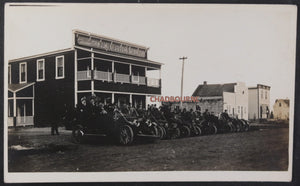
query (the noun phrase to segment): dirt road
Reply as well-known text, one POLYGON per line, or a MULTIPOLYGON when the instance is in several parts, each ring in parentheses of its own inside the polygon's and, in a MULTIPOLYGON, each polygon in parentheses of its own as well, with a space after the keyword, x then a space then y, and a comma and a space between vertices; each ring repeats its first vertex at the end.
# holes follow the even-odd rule
POLYGON ((60 136, 51 136, 49 129, 33 129, 26 131, 26 129, 21 129, 18 131, 11 130, 8 135, 9 151, 9 160, 8 162, 9 172, 21 172, 50 171, 61 172, 76 171, 80 172, 91 171, 163 171, 186 170, 247 170, 274 171, 287 170, 288 164, 288 128, 266 128, 242 133, 232 133, 167 140, 156 141, 155 143, 142 143, 129 146, 120 146, 113 144, 107 142, 105 138, 97 137, 90 138, 83 144, 78 145, 71 143, 69 131, 62 131, 60 136), (15 150, 18 149, 25 148, 25 150, 15 150))

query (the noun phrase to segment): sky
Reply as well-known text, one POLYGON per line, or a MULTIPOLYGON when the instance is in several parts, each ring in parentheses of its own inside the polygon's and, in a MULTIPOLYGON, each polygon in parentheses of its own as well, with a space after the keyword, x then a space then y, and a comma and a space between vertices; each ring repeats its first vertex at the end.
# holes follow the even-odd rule
POLYGON ((209 83, 221 83, 244 82, 250 87, 260 84, 271 86, 271 98, 270 103, 272 108, 275 99, 282 98, 293 98, 295 81, 296 21, 297 10, 295 6, 287 5, 227 5, 191 4, 187 5, 153 4, 42 4, 52 6, 11 6, 7 4, 5 8, 5 63, 7 60, 72 47, 72 29, 78 29, 131 42, 149 47, 148 59, 163 63, 162 72, 162 95, 175 96, 180 96, 181 64, 180 57, 187 56, 184 73, 184 89, 183 94, 187 96, 192 94, 198 85, 205 81, 209 83))

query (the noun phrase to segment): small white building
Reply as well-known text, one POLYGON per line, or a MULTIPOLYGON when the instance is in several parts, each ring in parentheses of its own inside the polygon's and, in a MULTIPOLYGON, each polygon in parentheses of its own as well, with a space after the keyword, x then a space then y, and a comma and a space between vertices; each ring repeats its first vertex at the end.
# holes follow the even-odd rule
POLYGON ((253 120, 258 119, 266 119, 270 117, 270 86, 263 85, 258 83, 256 87, 250 87, 248 88, 248 92, 249 98, 248 96, 249 108, 249 114, 248 118, 253 120))
MULTIPOLYGON (((204 83, 199 85, 194 92, 192 96, 199 96, 199 102, 195 103, 191 102, 187 102, 183 103, 183 107, 189 109, 191 108, 195 110, 197 104, 201 108, 201 112, 204 112, 207 108, 209 112, 212 112, 217 115, 227 110, 229 115, 240 118, 244 119, 248 119, 248 89, 245 84, 246 83, 240 82, 235 83, 219 84, 208 84, 205 80, 204 83)), ((180 105, 180 103, 176 103, 171 106, 175 107, 180 105)))
POLYGON ((274 119, 281 120, 289 120, 289 109, 290 103, 289 99, 276 99, 275 104, 274 102, 273 109, 274 119))

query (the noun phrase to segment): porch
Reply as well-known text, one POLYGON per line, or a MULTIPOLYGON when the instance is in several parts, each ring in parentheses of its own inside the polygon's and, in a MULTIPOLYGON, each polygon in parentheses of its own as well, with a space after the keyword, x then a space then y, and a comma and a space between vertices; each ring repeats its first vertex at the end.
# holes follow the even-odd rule
POLYGON ((34 83, 26 83, 22 84, 9 84, 8 87, 8 118, 7 123, 8 127, 27 126, 35 125, 34 124, 34 83))
MULTIPOLYGON (((136 108, 146 108, 147 100, 147 95, 138 94, 118 93, 111 93, 99 91, 92 93, 97 96, 97 97, 101 103, 106 104, 114 103, 119 106, 120 106, 123 104, 131 105, 135 107, 136 108)), ((76 101, 80 102, 80 99, 83 97, 90 98, 92 94, 91 92, 82 92, 77 94, 78 100, 76 101)))

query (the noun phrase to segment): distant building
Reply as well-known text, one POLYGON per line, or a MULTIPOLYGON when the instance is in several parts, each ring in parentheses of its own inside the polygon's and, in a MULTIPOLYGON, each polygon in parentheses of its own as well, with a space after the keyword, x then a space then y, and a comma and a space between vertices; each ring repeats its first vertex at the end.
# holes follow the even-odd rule
POLYGON ((289 99, 276 99, 276 100, 273 106, 273 110, 274 118, 280 120, 289 120, 289 109, 290 103, 289 99))
MULTIPOLYGON (((226 110, 228 111, 229 115, 234 116, 238 116, 238 118, 248 119, 248 89, 245 84, 241 82, 236 83, 220 84, 208 84, 205 80, 204 83, 198 86, 194 92, 192 96, 199 96, 199 102, 195 103, 186 103, 188 102, 183 103, 183 107, 188 109, 193 108, 195 111, 196 105, 200 106, 201 112, 203 112, 207 109, 215 114, 219 114, 226 110)), ((180 105, 180 103, 173 104, 173 108, 180 105)))
POLYGON ((248 99, 249 105, 249 119, 268 119, 266 118, 270 117, 270 86, 263 85, 258 83, 256 87, 249 87, 248 89, 249 101, 248 99))

